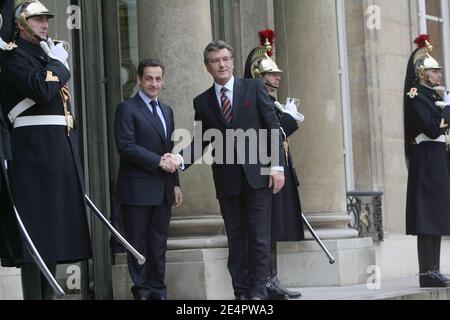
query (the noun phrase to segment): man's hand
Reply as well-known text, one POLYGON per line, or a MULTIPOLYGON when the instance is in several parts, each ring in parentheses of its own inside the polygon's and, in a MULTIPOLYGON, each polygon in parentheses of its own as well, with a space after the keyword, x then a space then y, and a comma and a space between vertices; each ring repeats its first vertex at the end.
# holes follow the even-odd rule
POLYGON ((58 43, 56 46, 50 37, 49 37, 47 41, 41 41, 40 44, 41 47, 47 55, 51 58, 59 61, 64 64, 67 69, 69 70, 69 66, 67 62, 68 57, 68 53, 64 48, 62 43, 58 43))
POLYGON ((181 160, 179 156, 168 153, 164 155, 161 159, 160 165, 161 169, 169 173, 173 173, 177 171, 180 168, 181 164, 181 160))
POLYGON ((180 187, 179 186, 175 186, 174 190, 175 194, 175 201, 174 206, 175 208, 180 206, 182 204, 183 200, 183 195, 180 187))
POLYGON ((284 172, 278 171, 271 171, 270 177, 269 180, 269 188, 272 188, 273 192, 273 194, 277 194, 284 186, 285 182, 285 179, 284 172))
POLYGON ((159 167, 166 172, 174 174, 177 170, 177 167, 173 160, 172 156, 170 155, 164 155, 161 159, 159 167))

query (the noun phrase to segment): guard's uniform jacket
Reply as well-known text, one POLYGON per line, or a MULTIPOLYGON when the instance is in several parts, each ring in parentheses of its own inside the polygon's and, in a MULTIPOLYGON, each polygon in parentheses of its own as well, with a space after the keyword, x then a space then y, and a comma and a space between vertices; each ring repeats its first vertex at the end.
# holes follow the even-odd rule
MULTIPOLYGON (((1 96, 4 118, 12 121, 11 143, 13 160, 10 164, 8 171, 15 204, 33 241, 45 262, 52 263, 67 263, 84 260, 90 257, 91 253, 86 211, 82 173, 80 162, 76 127, 69 131, 66 125, 69 119, 65 111, 64 102, 67 98, 61 89, 69 81, 70 73, 59 61, 50 59, 40 47, 22 39, 16 41, 18 46, 15 50, 2 53, 0 78, 1 96)), ((26 249, 23 254, 18 252, 12 257, 17 265, 24 262, 28 263, 33 262, 26 249)), ((70 101, 66 102, 66 110, 70 112, 70 101)))
POLYGON ((1 112, 2 108, 0 104, 0 258, 12 256, 14 252, 20 252, 21 249, 19 233, 17 223, 12 211, 11 203, 7 186, 7 175, 5 161, 11 159, 9 131, 7 126, 3 119, 1 112))
MULTIPOLYGON (((301 214, 302 210, 298 191, 299 183, 295 168, 292 161, 292 157, 290 151, 285 149, 287 153, 286 165, 284 166, 285 174, 285 184, 281 191, 273 196, 272 205, 272 241, 298 241, 304 239, 304 235, 303 224, 301 214)), ((279 118, 284 138, 285 148, 288 147, 287 142, 287 138, 295 132, 298 128, 297 122, 291 115, 284 113, 284 114, 274 107, 276 113, 279 118)), ((276 100, 271 97, 274 101, 276 100)))
POLYGON ((442 101, 441 97, 433 89, 417 84, 408 94, 408 103, 405 109, 405 122, 406 130, 405 135, 411 145, 408 157, 409 161, 409 171, 407 191, 406 220, 406 233, 412 235, 422 234, 435 235, 450 235, 450 153, 445 142, 446 132, 448 132, 450 121, 450 107, 443 109, 435 105, 436 101, 442 101))

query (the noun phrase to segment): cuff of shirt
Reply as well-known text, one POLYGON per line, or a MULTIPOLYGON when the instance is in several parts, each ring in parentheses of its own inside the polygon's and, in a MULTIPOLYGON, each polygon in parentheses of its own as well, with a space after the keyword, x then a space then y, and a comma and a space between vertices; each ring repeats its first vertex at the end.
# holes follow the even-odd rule
POLYGON ((271 172, 276 171, 285 173, 284 172, 284 167, 280 166, 275 166, 277 167, 271 167, 271 172))

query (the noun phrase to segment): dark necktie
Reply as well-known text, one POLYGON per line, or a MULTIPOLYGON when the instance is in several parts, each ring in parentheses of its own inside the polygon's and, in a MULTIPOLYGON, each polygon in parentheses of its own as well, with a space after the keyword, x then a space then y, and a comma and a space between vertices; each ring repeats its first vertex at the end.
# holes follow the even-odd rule
POLYGON ((157 112, 157 102, 154 100, 153 99, 150 103, 152 108, 153 116, 155 117, 157 124, 159 128, 158 128, 165 137, 165 132, 163 123, 160 117, 157 112))
POLYGON ((226 93, 228 92, 227 88, 223 87, 221 90, 221 110, 223 115, 225 119, 227 124, 229 124, 231 123, 233 114, 232 109, 231 102, 226 93))

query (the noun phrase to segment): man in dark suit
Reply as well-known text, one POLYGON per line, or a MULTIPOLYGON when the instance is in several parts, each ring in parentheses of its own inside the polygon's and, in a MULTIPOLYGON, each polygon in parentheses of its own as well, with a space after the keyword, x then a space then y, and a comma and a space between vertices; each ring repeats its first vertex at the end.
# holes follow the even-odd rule
MULTIPOLYGON (((229 249, 228 269, 231 275, 236 299, 251 299, 258 300, 268 298, 266 285, 269 274, 271 211, 272 192, 277 194, 284 184, 283 153, 279 131, 280 124, 272 107, 272 103, 262 82, 258 80, 238 79, 233 77, 234 64, 233 49, 223 41, 216 41, 207 46, 204 53, 204 61, 208 71, 214 77, 214 85, 209 89, 194 99, 195 120, 202 123, 203 135, 208 129, 220 132, 223 139, 207 140, 202 143, 202 151, 212 142, 215 149, 214 160, 212 168, 217 197, 219 201, 227 233, 229 249), (268 142, 274 151, 271 155, 272 162, 263 160, 265 150, 261 146, 268 142), (253 133, 257 140, 242 145, 247 139, 242 139, 243 133, 247 133, 249 138, 253 133), (265 134, 270 130, 270 140, 265 134), (219 145, 218 140, 223 140, 223 145, 219 145), (220 159, 220 155, 224 156, 228 159, 220 159)), ((195 162, 203 153, 195 150, 195 142, 183 151, 183 159, 179 156, 173 158, 177 165, 183 162, 182 169, 195 162)))
POLYGON ((167 241, 172 205, 180 205, 182 201, 182 195, 179 186, 179 181, 177 173, 167 173, 162 169, 174 171, 174 167, 162 155, 172 151, 173 145, 171 138, 174 127, 174 116, 171 108, 159 101, 158 96, 164 83, 165 67, 160 61, 152 59, 146 59, 139 64, 137 80, 140 89, 135 97, 122 103, 117 107, 115 123, 116 144, 120 155, 120 164, 117 189, 117 197, 121 207, 122 221, 125 233, 131 244, 148 259, 143 266, 138 265, 132 255, 128 254, 128 266, 134 285, 131 290, 135 299, 141 300, 152 299, 166 299, 166 286, 164 282, 165 272, 165 258, 167 241))

